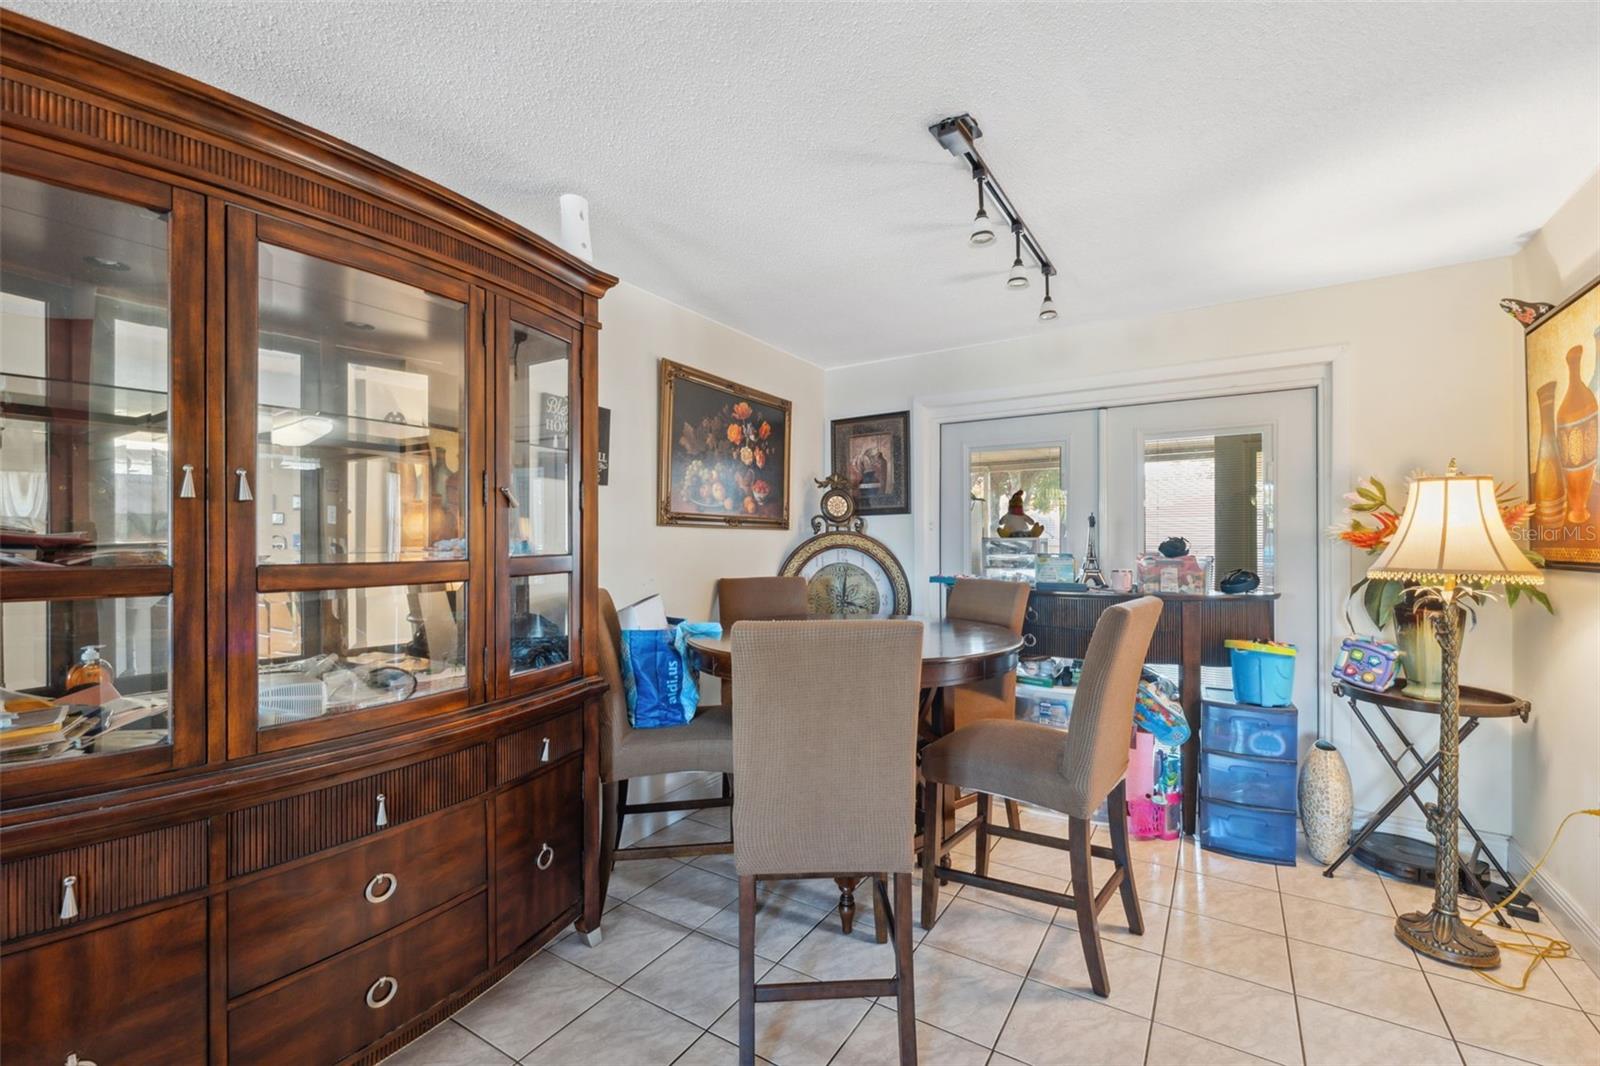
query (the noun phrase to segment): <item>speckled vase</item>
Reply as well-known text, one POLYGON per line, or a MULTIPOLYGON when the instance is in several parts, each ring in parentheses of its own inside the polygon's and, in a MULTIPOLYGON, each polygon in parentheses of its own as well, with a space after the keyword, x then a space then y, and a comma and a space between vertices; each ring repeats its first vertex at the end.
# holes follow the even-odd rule
POLYGON ((1301 820, 1309 852, 1315 861, 1325 865, 1338 856, 1348 842, 1353 823, 1353 791, 1349 771, 1340 753, 1330 741, 1318 740, 1303 760, 1298 783, 1298 801, 1301 820))

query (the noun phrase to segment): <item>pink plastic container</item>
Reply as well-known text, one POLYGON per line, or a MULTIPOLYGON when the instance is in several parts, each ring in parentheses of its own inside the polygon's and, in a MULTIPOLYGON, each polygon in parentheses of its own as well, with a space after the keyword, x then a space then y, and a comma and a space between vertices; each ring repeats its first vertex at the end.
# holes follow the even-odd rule
POLYGON ((1129 832, 1133 838, 1143 840, 1156 839, 1162 836, 1165 826, 1165 808, 1145 798, 1129 799, 1128 806, 1129 832))

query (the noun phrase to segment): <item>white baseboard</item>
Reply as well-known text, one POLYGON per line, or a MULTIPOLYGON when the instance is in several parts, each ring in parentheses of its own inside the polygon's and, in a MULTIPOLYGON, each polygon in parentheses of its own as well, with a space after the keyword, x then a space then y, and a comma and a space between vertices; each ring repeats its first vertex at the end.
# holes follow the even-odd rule
MULTIPOLYGON (((1600 926, 1584 912, 1570 893, 1549 875, 1547 868, 1534 876, 1527 889, 1537 905, 1551 916, 1563 939, 1572 943, 1577 954, 1600 976, 1600 926)), ((1535 861, 1513 839, 1509 844, 1508 870, 1519 880, 1527 875, 1535 861)), ((1533 931, 1541 931, 1537 924, 1532 924, 1533 931)))

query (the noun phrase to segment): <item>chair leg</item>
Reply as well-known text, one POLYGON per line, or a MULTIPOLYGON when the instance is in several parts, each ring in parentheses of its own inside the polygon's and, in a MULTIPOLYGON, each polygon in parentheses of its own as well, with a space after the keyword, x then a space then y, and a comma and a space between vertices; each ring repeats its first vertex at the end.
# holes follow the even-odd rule
POLYGON ((894 875, 896 929, 895 937, 899 1056, 901 1066, 917 1066, 917 1050, 914 987, 914 973, 910 921, 912 895, 910 874, 902 872, 894 875))
POLYGON ((1109 997, 1109 980, 1098 928, 1093 885, 1090 845, 1091 824, 1087 819, 1069 818, 1069 844, 1070 874, 1079 935, 1092 988, 1097 996, 1109 997))
POLYGON ((1111 844, 1117 866, 1124 871, 1124 879, 1120 888, 1121 900, 1130 931, 1136 935, 1144 934, 1144 925, 1131 862, 1127 827, 1126 784, 1124 780, 1117 784, 1108 797, 1108 813, 1111 844))
POLYGON ((989 856, 991 844, 989 829, 989 820, 991 816, 992 798, 989 793, 978 793, 976 808, 977 828, 975 834, 975 843, 976 855, 974 869, 977 876, 988 876, 989 856))
POLYGON ((739 1066, 755 1066, 755 964, 754 960, 756 884, 754 876, 740 876, 739 884, 739 1066))
POLYGON ((887 893, 888 883, 884 875, 873 875, 874 891, 871 893, 874 911, 873 916, 875 941, 880 944, 888 943, 890 938, 888 907, 883 906, 888 897, 887 893))
POLYGON ((924 823, 922 866, 922 925, 925 930, 931 930, 937 917, 937 904, 939 887, 935 869, 940 860, 943 845, 942 834, 942 785, 931 780, 926 780, 924 786, 924 823))
POLYGON ((624 821, 625 817, 623 810, 627 802, 629 782, 626 778, 616 782, 617 788, 617 800, 613 848, 620 848, 624 821))
POLYGON ((600 879, 600 896, 603 907, 615 863, 615 855, 620 839, 620 832, 622 821, 620 791, 625 782, 606 782, 601 787, 602 817, 601 830, 600 879))
POLYGON ((1016 830, 1021 830, 1020 805, 1016 800, 1006 799, 1005 804, 1008 823, 1011 829, 1016 830))

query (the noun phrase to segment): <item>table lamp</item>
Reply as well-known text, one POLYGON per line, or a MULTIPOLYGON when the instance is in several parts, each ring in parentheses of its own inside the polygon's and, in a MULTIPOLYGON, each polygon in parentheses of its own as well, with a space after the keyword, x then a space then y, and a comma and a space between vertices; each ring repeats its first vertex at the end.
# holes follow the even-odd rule
POLYGON ((1453 459, 1444 477, 1418 477, 1412 481, 1404 513, 1388 546, 1368 573, 1369 578, 1404 581, 1417 586, 1409 591, 1420 609, 1429 611, 1442 654, 1438 798, 1429 809, 1429 823, 1437 844, 1435 900, 1429 913, 1411 912, 1396 919, 1396 938, 1421 953, 1447 963, 1481 969, 1499 966, 1499 949, 1493 940, 1462 922, 1456 903, 1461 880, 1457 822, 1459 799, 1459 656, 1465 604, 1483 595, 1482 587, 1497 584, 1542 585, 1543 576, 1512 537, 1501 518, 1491 477, 1461 476, 1453 459))

